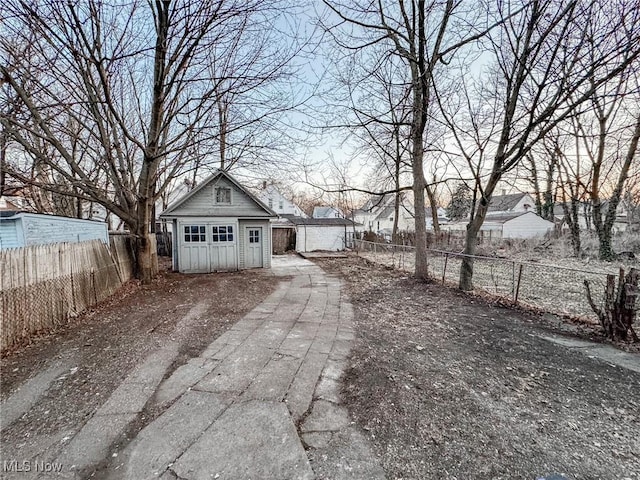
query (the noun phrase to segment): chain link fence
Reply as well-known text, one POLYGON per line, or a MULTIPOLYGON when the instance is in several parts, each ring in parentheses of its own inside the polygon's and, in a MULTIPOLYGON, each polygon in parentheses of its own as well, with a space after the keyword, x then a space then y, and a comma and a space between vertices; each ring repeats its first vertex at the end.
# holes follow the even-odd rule
MULTIPOLYGON (((515 261, 503 258, 480 256, 470 256, 473 260, 473 279, 474 291, 494 296, 509 302, 557 314, 584 318, 597 323, 597 318, 588 303, 585 292, 584 281, 588 280, 592 291, 599 297, 604 290, 607 279, 607 272, 597 272, 561 267, 539 263, 515 261)), ((390 267, 413 273, 415 266, 415 247, 371 242, 358 240, 358 251, 360 255, 370 260, 390 267)), ((428 248, 428 273, 431 278, 449 286, 458 286, 460 270, 464 254, 428 248)))

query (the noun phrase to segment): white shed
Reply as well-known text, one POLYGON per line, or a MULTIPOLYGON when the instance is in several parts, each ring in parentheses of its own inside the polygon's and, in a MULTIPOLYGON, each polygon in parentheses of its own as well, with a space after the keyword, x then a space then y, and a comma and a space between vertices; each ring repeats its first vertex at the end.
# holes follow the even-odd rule
POLYGON ((271 267, 272 234, 270 220, 278 216, 275 213, 250 193, 225 171, 218 170, 217 172, 171 205, 159 217, 172 221, 173 243, 173 269, 185 273, 207 273, 217 271, 227 271, 254 268, 267 268, 271 267))
POLYGON ((339 251, 352 246, 354 237, 354 223, 349 220, 341 218, 310 218, 288 217, 289 221, 296 226, 296 251, 301 252, 308 252, 320 250, 329 251, 339 251))
POLYGON ((502 238, 534 238, 543 236, 554 228, 554 223, 544 219, 535 213, 530 211, 528 212, 523 212, 507 214, 489 214, 486 218, 482 229, 496 231, 500 232, 502 238))
POLYGON ((97 239, 101 240, 108 245, 109 240, 107 224, 103 222, 44 214, 8 211, 0 211, 0 249, 16 248, 33 245, 68 242, 72 243, 97 239))

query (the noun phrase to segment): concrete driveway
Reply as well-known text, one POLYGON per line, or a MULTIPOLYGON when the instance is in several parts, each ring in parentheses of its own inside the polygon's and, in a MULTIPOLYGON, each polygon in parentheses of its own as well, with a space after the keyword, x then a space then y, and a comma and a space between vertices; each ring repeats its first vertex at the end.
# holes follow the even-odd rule
MULTIPOLYGON (((327 275, 313 263, 295 256, 274 257, 271 273, 282 280, 275 292, 206 348, 199 357, 191 359, 168 375, 176 355, 176 345, 169 342, 148 357, 132 371, 110 397, 72 438, 43 451, 31 451, 27 459, 8 459, 12 464, 4 467, 3 478, 42 478, 181 479, 245 479, 384 478, 384 474, 364 437, 352 423, 339 397, 340 381, 354 334, 352 306, 342 292, 340 278, 327 275), (163 412, 149 422, 141 413, 150 410, 163 412), (132 440, 122 443, 123 435, 132 440)), ((3 403, 3 411, 19 413, 25 394, 18 392, 3 403)), ((206 309, 196 304, 181 322, 186 323, 202 315, 206 309)))

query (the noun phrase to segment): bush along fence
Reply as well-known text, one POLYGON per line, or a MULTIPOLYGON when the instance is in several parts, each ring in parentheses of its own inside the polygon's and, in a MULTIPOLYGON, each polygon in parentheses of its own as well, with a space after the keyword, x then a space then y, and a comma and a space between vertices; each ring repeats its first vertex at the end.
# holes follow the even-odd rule
MULTIPOLYGON (((473 282, 475 291, 497 297, 508 302, 560 315, 585 318, 595 323, 598 319, 594 313, 587 298, 584 285, 585 280, 590 284, 594 292, 603 292, 608 281, 606 273, 560 267, 530 262, 520 262, 497 257, 472 256, 474 265, 473 282)), ((410 272, 414 272, 415 262, 415 248, 410 246, 375 243, 359 240, 358 245, 359 254, 375 262, 410 272)), ((453 286, 458 285, 461 262, 464 254, 440 250, 428 249, 428 264, 429 276, 435 280, 453 286)))
POLYGON ((132 238, 127 236, 119 235, 111 238, 109 247, 99 240, 77 243, 63 243, 33 246, 0 251, 0 351, 27 339, 36 332, 45 331, 66 323, 72 318, 114 293, 133 276, 132 238))

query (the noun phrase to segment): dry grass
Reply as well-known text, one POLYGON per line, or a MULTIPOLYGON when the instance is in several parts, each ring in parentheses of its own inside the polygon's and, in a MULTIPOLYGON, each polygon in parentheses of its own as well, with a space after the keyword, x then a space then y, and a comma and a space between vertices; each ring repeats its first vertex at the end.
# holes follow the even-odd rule
MULTIPOLYGON (((474 259, 474 288, 479 293, 491 294, 510 301, 515 300, 517 290, 518 303, 556 314, 583 318, 595 323, 597 319, 588 304, 585 295, 584 280, 588 280, 593 291, 598 295, 603 292, 607 274, 617 274, 620 268, 640 267, 639 263, 616 264, 587 259, 557 258, 550 248, 544 249, 538 245, 531 245, 527 248, 515 249, 500 248, 490 252, 493 256, 474 259)), ((429 272, 432 277, 451 285, 458 285, 461 258, 454 255, 446 255, 432 251, 429 260, 429 272)), ((415 267, 415 256, 413 251, 380 252, 359 252, 368 260, 411 273, 415 267)))

